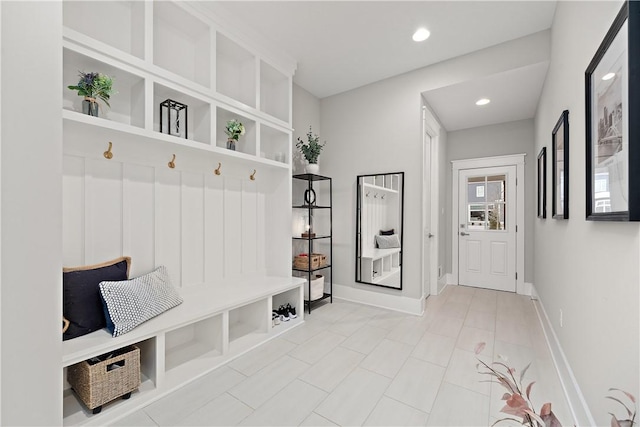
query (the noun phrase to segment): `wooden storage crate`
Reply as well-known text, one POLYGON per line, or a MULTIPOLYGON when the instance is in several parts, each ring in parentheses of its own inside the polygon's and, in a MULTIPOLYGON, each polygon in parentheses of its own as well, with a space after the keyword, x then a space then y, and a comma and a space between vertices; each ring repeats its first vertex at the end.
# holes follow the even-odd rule
POLYGON ((317 253, 313 253, 309 256, 304 256, 298 255, 294 257, 294 267, 298 269, 316 269, 325 266, 327 263, 326 255, 317 253), (309 267, 309 263, 311 264, 309 267))
POLYGON ((128 399, 133 391, 137 389, 141 383, 140 366, 140 349, 133 345, 111 352, 93 359, 83 361, 68 367, 67 372, 67 379, 72 388, 86 406, 96 414, 101 411, 102 405, 120 397, 128 399), (97 361, 104 358, 105 360, 97 361))

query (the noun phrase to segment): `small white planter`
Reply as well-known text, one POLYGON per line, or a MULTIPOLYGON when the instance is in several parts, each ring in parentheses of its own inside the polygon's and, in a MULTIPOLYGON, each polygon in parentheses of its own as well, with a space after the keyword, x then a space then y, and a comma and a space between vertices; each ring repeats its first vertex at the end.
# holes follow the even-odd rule
POLYGON ((316 162, 315 164, 307 164, 305 167, 305 169, 306 173, 313 174, 319 174, 319 166, 316 162))

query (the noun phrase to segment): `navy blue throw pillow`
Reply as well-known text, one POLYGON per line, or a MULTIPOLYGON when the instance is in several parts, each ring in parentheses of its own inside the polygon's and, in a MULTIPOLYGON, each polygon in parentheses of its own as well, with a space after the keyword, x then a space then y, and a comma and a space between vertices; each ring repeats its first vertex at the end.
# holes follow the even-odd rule
POLYGON ((63 332, 63 340, 75 338, 106 327, 106 322, 100 294, 99 283, 103 281, 120 281, 128 279, 128 273, 131 259, 127 257, 123 257, 97 265, 63 269, 63 315, 69 322, 69 327, 63 332))

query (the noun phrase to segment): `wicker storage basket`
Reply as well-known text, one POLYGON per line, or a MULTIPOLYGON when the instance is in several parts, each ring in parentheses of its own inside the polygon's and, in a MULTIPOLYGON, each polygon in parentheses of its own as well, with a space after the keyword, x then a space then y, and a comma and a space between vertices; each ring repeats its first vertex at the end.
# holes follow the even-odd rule
POLYGON ((105 360, 94 363, 90 360, 81 362, 67 368, 67 380, 73 389, 87 407, 95 414, 100 412, 102 405, 119 397, 128 398, 132 392, 139 387, 141 381, 140 376, 140 349, 135 346, 129 346, 112 352, 113 356, 105 360))
POLYGON ((304 285, 304 299, 307 301, 314 301, 323 297, 324 293, 324 275, 315 275, 311 281, 311 296, 309 299, 309 289, 308 280, 304 285))
POLYGON ((327 262, 326 259, 326 255, 321 254, 317 253, 313 253, 309 256, 303 256, 299 255, 294 257, 294 267, 300 269, 316 269, 325 266, 327 262), (309 268, 309 261, 312 264, 309 268))

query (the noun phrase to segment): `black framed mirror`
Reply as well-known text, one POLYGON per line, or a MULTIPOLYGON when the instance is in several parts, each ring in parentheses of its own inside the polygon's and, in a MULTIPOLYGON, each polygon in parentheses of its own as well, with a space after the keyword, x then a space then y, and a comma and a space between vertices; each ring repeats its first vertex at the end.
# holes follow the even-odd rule
POLYGON ((394 172, 381 174, 359 175, 356 182, 357 190, 356 221, 356 259, 355 278, 356 282, 402 290, 403 222, 404 190, 404 172, 394 172))

